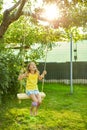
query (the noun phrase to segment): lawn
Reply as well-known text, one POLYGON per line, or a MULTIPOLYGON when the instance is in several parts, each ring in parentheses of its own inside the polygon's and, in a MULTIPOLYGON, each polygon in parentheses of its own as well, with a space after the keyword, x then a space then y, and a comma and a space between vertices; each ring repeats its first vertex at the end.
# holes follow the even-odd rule
MULTIPOLYGON (((17 98, 12 96, 8 96, 3 99, 3 102, 0 107, 0 130, 87 130, 87 86, 83 85, 74 85, 74 93, 72 94, 70 94, 70 86, 51 83, 46 83, 44 87, 44 91, 46 94, 46 98, 44 99, 42 104, 39 109, 38 115, 35 117, 31 117, 29 114, 29 110, 31 102, 31 100, 21 100, 23 101, 19 104, 17 98)), ((41 89, 41 85, 39 85, 40 90, 41 89)))

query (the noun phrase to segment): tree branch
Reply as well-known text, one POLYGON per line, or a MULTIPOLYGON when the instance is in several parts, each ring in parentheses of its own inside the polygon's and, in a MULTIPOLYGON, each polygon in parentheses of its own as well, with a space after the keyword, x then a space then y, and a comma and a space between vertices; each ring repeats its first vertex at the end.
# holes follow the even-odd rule
POLYGON ((39 14, 37 13, 32 13, 28 11, 22 11, 21 15, 30 16, 34 18, 35 19, 43 21, 47 21, 50 22, 50 20, 48 18, 40 16, 40 12, 39 14))
POLYGON ((27 0, 21 0, 18 10, 13 14, 12 20, 16 20, 21 16, 22 12, 22 10, 27 0))
POLYGON ((21 16, 21 13, 24 6, 27 0, 19 0, 14 6, 4 11, 4 13, 3 13, 3 20, 0 26, 0 38, 2 38, 6 31, 9 25, 15 21, 21 16), (13 13, 11 13, 14 9, 18 7, 17 11, 13 13), (19 6, 19 7, 18 6, 19 6))
POLYGON ((11 8, 8 9, 9 12, 13 11, 20 3, 21 0, 18 1, 18 2, 14 4, 11 8))

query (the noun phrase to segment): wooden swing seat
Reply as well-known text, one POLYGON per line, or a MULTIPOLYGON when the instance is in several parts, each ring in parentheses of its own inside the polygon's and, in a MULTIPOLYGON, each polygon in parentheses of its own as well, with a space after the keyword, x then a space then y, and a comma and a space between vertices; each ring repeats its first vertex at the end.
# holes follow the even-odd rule
MULTIPOLYGON (((17 97, 19 100, 26 99, 30 99, 30 97, 25 93, 19 93, 18 92, 17 97)), ((44 92, 40 92, 39 94, 40 94, 42 99, 44 99, 46 95, 44 92)))

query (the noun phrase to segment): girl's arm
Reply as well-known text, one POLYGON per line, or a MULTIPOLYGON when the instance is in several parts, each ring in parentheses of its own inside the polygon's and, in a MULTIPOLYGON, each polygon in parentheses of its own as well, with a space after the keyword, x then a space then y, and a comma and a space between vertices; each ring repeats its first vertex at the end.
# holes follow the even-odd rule
POLYGON ((39 76, 39 80, 42 80, 45 76, 45 75, 48 73, 44 70, 42 74, 40 75, 39 76))
POLYGON ((26 71, 24 74, 20 74, 18 77, 18 80, 22 80, 22 79, 27 77, 28 75, 28 73, 26 71))

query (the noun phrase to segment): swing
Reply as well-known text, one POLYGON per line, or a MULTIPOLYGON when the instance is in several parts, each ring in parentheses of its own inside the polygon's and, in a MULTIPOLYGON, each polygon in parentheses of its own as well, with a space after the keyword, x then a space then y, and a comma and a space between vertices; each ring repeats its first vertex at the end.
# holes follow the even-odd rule
MULTIPOLYGON (((19 98, 19 103, 21 103, 21 100, 24 99, 30 99, 30 97, 25 93, 18 93, 17 96, 18 100, 19 98)), ((43 92, 44 84, 44 77, 42 80, 42 92, 39 93, 41 97, 42 101, 46 96, 47 95, 43 92)), ((48 49, 47 51, 47 46, 46 48, 46 52, 45 59, 44 70, 46 70, 46 65, 47 53, 48 49)))
MULTIPOLYGON (((26 99, 30 99, 30 97, 25 93, 19 93, 18 92, 17 97, 19 100, 26 99)), ((47 95, 43 92, 38 93, 40 94, 42 101, 45 97, 47 95)))

